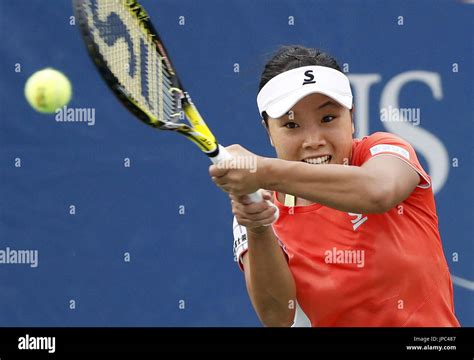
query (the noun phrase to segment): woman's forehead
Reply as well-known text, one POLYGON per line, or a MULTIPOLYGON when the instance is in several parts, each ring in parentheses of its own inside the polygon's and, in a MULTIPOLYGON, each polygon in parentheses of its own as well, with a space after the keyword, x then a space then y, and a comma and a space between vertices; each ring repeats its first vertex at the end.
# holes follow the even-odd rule
POLYGON ((295 112, 301 109, 305 109, 309 108, 319 110, 329 106, 336 107, 343 107, 341 105, 330 97, 323 94, 318 93, 310 94, 299 101, 289 110, 295 112))
POLYGON ((279 118, 268 118, 275 120, 284 120, 291 119, 297 116, 299 117, 304 114, 311 112, 320 112, 328 110, 337 111, 346 109, 345 107, 330 97, 326 95, 318 93, 314 93, 306 96, 299 101, 284 115, 279 118))
POLYGON ((344 107, 331 98, 323 94, 315 93, 316 94, 311 94, 302 99, 296 104, 283 116, 279 119, 285 120, 289 117, 299 116, 302 114, 310 112, 316 112, 328 110, 339 110, 344 109, 344 107))

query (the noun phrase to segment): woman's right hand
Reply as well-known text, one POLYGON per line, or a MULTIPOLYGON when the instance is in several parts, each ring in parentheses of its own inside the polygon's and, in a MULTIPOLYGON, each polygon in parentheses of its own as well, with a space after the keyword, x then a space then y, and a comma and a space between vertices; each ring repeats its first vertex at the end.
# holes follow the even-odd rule
POLYGON ((273 197, 271 192, 266 190, 260 190, 264 201, 257 203, 251 202, 247 195, 237 196, 230 194, 228 195, 231 199, 232 211, 238 223, 254 233, 266 231, 271 223, 275 220, 275 214, 277 210, 275 206, 272 206, 273 197))

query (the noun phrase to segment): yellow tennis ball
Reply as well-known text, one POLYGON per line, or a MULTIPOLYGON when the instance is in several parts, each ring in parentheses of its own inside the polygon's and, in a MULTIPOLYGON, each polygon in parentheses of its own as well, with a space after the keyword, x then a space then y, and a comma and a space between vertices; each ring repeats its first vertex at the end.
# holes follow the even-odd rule
POLYGON ((51 68, 46 68, 36 72, 26 81, 24 92, 28 103, 36 110, 42 113, 54 113, 58 109, 68 104, 72 95, 72 88, 69 79, 61 72, 51 68))

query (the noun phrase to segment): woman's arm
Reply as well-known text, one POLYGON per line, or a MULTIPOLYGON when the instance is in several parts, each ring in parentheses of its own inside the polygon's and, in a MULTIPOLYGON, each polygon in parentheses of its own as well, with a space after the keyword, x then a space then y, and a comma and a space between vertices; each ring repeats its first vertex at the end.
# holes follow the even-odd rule
POLYGON ((248 293, 254 308, 263 325, 270 327, 288 327, 292 325, 294 319, 296 304, 296 293, 295 284, 284 255, 279 245, 271 227, 265 227, 264 232, 256 233, 251 230, 247 230, 248 240, 248 250, 243 257, 243 263, 246 283, 248 293))
POLYGON ((383 154, 370 159, 361 166, 327 165, 314 165, 301 162, 259 157, 238 145, 226 147, 234 158, 242 158, 255 157, 256 171, 251 171, 247 169, 219 168, 215 165, 210 166, 210 173, 214 182, 226 192, 237 195, 249 194, 260 188, 286 193, 342 211, 357 213, 382 213, 392 208, 407 198, 415 188, 420 181, 417 171, 398 157, 383 154))
POLYGON ((291 194, 338 210, 357 213, 382 213, 392 208, 407 198, 420 181, 418 173, 410 166, 397 157, 389 156, 379 156, 371 159, 360 167, 354 166, 328 165, 312 165, 301 162, 287 161, 276 159, 263 158, 259 169, 260 186, 264 188, 291 194))
MULTIPOLYGON (((252 304, 261 322, 266 326, 276 326, 287 327, 293 325, 296 305, 296 293, 295 284, 284 254, 280 246, 271 226, 264 226, 260 224, 272 222, 275 209, 266 202, 254 204, 241 198, 231 196, 233 212, 238 222, 247 229, 248 250, 243 256, 242 260, 247 288, 252 304)), ((271 194, 267 192, 263 194, 266 200, 271 199, 271 194)))

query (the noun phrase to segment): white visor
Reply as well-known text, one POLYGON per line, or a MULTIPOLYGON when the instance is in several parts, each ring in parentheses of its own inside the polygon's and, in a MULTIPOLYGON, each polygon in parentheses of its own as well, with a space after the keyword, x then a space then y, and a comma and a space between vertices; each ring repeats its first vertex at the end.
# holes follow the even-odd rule
POLYGON ((331 98, 348 109, 352 109, 352 103, 353 99, 349 80, 346 75, 339 71, 325 66, 306 66, 297 68, 281 73, 273 78, 262 88, 257 97, 257 102, 260 114, 266 112, 269 117, 274 118, 279 118, 285 114, 299 101, 308 95, 315 93, 323 94, 331 98))

